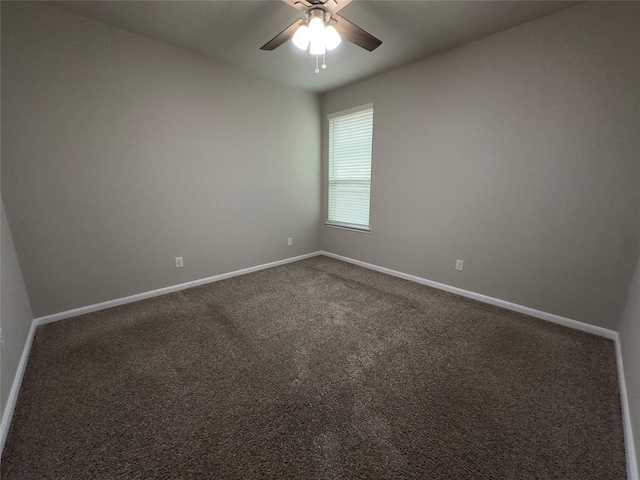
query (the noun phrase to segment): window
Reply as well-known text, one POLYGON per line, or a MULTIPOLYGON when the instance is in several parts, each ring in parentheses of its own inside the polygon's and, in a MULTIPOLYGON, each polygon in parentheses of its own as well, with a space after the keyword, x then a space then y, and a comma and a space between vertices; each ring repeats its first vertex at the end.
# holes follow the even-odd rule
POLYGON ((369 231, 373 119, 373 103, 329 115, 329 160, 328 183, 328 225, 360 230, 369 231))

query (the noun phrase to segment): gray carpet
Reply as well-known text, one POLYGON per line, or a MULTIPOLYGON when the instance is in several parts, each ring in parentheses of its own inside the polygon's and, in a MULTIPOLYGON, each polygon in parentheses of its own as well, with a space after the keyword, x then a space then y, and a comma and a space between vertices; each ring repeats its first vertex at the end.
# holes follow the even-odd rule
POLYGON ((2 479, 268 479, 619 479, 626 478, 621 416, 613 342, 328 258, 319 257, 39 327, 1 464, 2 479))

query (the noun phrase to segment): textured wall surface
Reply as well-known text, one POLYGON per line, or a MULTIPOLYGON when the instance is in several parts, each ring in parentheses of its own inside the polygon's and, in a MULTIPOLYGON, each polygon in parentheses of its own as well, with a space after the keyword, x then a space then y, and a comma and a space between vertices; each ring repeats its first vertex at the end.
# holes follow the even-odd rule
MULTIPOLYGON (((323 114, 374 102, 374 139, 372 169, 371 233, 367 235, 323 226, 321 245, 324 250, 591 324, 617 330, 638 251, 640 212, 640 192, 638 188, 640 145, 640 51, 640 3, 594 2, 579 5, 445 53, 323 95, 323 114), (454 271, 456 258, 465 260, 464 272, 454 271)), ((326 219, 326 183, 323 187, 323 219, 326 219)))
POLYGON ((0 389, 0 411, 3 416, 6 404, 33 318, 14 244, 6 217, 4 205, 2 206, 0 231, 1 235, 0 244, 1 248, 0 293, 0 324, 5 342, 4 349, 1 353, 0 374, 1 378, 0 389))
POLYGON ((619 332, 625 375, 627 394, 635 443, 636 460, 640 460, 640 263, 639 261, 631 287, 619 332))
POLYGON ((42 4, 2 4, 2 193, 35 316, 41 316, 316 251, 319 245, 320 177, 320 126, 318 96, 244 74, 157 42, 42 4), (185 268, 176 269, 173 260, 184 256, 185 268), (293 246, 287 247, 287 237, 293 237, 293 246))

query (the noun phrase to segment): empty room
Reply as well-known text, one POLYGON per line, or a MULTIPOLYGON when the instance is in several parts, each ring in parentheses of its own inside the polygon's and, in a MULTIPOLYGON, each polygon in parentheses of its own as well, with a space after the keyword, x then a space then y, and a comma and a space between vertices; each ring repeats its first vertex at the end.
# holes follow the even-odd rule
POLYGON ((1 1, 1 118, 0 473, 2 479, 478 479, 639 480, 640 408, 640 3, 620 1, 401 1, 377 0, 117 1, 26 2, 1 1))

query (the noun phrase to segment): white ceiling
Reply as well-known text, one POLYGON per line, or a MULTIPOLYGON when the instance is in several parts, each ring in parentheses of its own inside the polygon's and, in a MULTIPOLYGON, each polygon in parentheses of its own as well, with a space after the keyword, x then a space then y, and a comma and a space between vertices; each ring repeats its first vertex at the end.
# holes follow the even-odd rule
POLYGON ((355 0, 341 11, 341 15, 382 40, 382 45, 372 53, 346 42, 327 54, 327 69, 314 74, 315 63, 310 54, 297 50, 289 41, 272 52, 258 50, 261 46, 299 17, 299 11, 278 0, 184 1, 71 1, 47 3, 205 56, 222 63, 299 88, 316 92, 325 92, 358 80, 416 61, 572 6, 581 2, 551 1, 423 1, 355 0))

